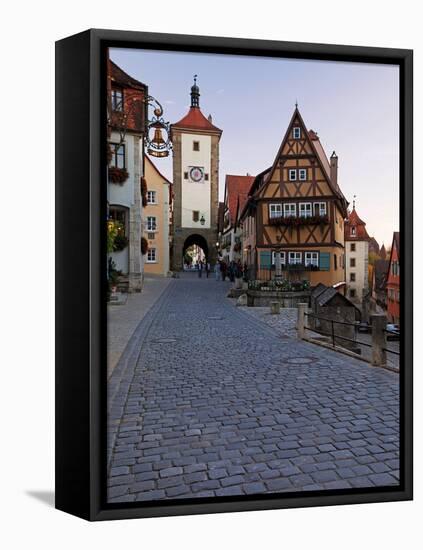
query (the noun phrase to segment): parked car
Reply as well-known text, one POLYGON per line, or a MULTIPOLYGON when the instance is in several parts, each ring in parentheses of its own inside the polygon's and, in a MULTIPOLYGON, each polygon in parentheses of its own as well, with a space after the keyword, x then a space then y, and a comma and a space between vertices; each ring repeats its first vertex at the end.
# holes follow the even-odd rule
POLYGON ((399 340, 400 338, 400 330, 398 324, 388 323, 386 326, 387 340, 393 341, 394 340, 399 340))

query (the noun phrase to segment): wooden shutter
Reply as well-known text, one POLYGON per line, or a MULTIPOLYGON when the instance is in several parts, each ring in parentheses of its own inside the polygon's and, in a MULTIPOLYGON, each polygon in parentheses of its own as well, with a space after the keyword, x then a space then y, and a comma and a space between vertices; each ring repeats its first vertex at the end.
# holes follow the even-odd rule
POLYGON ((271 268, 271 251, 261 251, 260 254, 260 268, 271 268))
POLYGON ((319 259, 319 266, 320 270, 325 271, 329 271, 330 269, 330 253, 324 252, 320 252, 319 259))

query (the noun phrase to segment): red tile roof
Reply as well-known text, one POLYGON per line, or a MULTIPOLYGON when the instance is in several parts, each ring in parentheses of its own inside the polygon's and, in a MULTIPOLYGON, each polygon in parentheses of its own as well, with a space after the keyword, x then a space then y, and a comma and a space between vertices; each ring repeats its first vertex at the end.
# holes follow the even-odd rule
POLYGON ((225 186, 225 203, 229 210, 231 224, 235 223, 238 203, 238 197, 240 202, 240 209, 241 211, 248 197, 249 192, 255 177, 248 175, 244 176, 238 175, 226 175, 225 186))
POLYGON ((206 118, 198 107, 190 107, 188 113, 180 120, 172 125, 172 128, 184 128, 217 133, 221 134, 222 130, 212 124, 208 118, 206 118))
POLYGON ((369 236, 366 229, 366 223, 360 219, 354 207, 353 209, 348 215, 347 221, 345 223, 345 227, 344 232, 345 240, 351 241, 364 240, 370 240, 369 236), (355 235, 351 235, 351 228, 355 226, 356 230, 355 235))

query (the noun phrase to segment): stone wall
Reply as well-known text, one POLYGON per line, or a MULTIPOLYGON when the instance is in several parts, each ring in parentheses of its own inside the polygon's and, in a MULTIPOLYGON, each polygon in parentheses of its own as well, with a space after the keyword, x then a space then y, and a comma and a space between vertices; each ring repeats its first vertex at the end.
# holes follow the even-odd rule
POLYGON ((294 292, 247 290, 248 306, 253 307, 261 307, 270 306, 270 303, 276 301, 280 303, 281 307, 294 308, 298 306, 298 303, 309 303, 310 299, 310 291, 294 292))

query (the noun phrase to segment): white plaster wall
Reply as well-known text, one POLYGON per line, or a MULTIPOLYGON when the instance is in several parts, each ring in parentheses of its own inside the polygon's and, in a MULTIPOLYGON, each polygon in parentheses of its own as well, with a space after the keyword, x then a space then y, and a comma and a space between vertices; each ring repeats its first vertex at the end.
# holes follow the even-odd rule
POLYGON ((211 214, 211 137, 195 134, 190 134, 186 133, 181 135, 181 152, 182 160, 181 164, 182 198, 181 204, 182 208, 182 227, 191 228, 210 228, 211 214), (189 166, 196 166, 203 167, 205 173, 209 174, 209 181, 205 181, 201 183, 195 183, 184 179, 184 172, 189 171, 189 166), (192 218, 192 212, 198 209, 200 220, 203 215, 205 219, 205 224, 201 226, 200 222, 194 222, 192 218), (200 151, 193 151, 193 141, 200 141, 200 151))
MULTIPOLYGON (((129 174, 129 178, 121 185, 108 182, 108 200, 110 204, 120 205, 130 207, 134 204, 134 173, 137 172, 134 165, 135 161, 134 156, 134 139, 140 140, 131 135, 125 136, 126 162, 126 168, 129 174)), ((117 143, 119 142, 119 135, 113 131, 110 141, 117 143)))
POLYGON ((363 291, 368 289, 368 241, 354 241, 356 246, 356 251, 351 251, 351 241, 346 241, 346 281, 348 290, 352 288, 356 290, 357 300, 361 300, 363 296, 363 291), (350 282, 350 273, 352 272, 356 273, 356 282, 350 282), (350 258, 356 258, 356 267, 350 267, 350 258))

